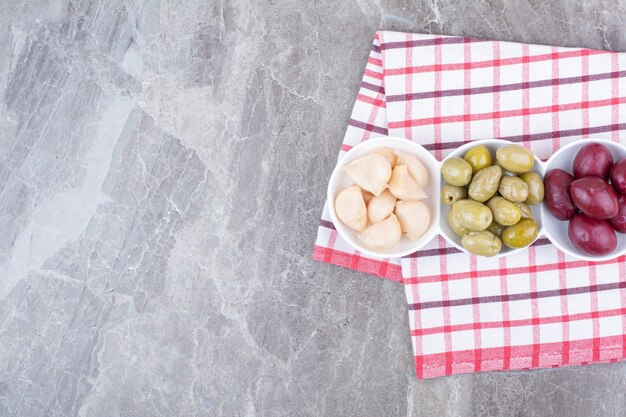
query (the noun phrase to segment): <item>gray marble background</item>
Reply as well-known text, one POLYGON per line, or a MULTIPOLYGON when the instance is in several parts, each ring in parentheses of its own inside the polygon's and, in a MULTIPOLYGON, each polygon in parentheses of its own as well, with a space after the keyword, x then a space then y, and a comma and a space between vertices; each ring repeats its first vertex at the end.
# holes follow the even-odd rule
POLYGON ((0 0, 0 416, 625 416, 626 365, 617 364, 515 373, 492 373, 417 381, 414 375, 403 289, 398 284, 311 261, 311 252, 326 188, 376 28, 381 28, 626 51, 626 4, 609 1, 390 1, 372 0, 304 1, 0 0))

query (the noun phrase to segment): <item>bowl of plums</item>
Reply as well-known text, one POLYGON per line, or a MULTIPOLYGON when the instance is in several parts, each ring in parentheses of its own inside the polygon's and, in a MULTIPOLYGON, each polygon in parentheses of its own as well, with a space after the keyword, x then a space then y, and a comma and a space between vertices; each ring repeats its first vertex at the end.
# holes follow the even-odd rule
POLYGON ((577 258, 593 261, 609 260, 626 253, 626 148, 617 143, 601 139, 588 139, 576 141, 561 148, 543 163, 528 148, 505 140, 491 139, 472 141, 456 149, 440 162, 421 146, 407 139, 382 137, 363 142, 350 150, 340 159, 331 177, 328 189, 328 207, 337 232, 347 243, 367 255, 385 258, 405 256, 418 250, 439 234, 459 250, 479 256, 492 257, 506 256, 528 247, 543 234, 562 251, 577 258))
POLYGON ((561 250, 576 257, 591 261, 598 261, 611 259, 626 253, 626 148, 615 142, 599 139, 586 139, 571 143, 561 148, 548 160, 544 180, 545 186, 544 219, 545 235, 561 250))

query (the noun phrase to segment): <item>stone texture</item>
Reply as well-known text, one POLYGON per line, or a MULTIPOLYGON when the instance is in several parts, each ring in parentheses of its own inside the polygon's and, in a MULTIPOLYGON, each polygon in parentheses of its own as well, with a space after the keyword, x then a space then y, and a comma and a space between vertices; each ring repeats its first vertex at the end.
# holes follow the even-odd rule
POLYGON ((0 2, 0 388, 0 416, 497 416, 625 416, 626 366, 615 364, 515 373, 492 373, 417 381, 414 376, 403 290, 398 284, 312 261, 310 256, 325 192, 375 30, 381 28, 626 51, 624 2, 548 0, 536 1, 248 1, 61 0, 0 2))

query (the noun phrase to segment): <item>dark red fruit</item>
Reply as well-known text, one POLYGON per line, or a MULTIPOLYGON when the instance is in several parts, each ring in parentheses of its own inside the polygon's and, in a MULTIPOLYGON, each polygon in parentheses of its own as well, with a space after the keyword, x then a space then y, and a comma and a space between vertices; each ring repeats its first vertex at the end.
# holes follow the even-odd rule
POLYGON ((612 156, 608 148, 601 144, 597 143, 592 143, 582 147, 577 154, 573 162, 573 173, 576 178, 580 178, 588 176, 596 176, 606 180, 609 176, 613 160, 612 156))
POLYGON ((617 238, 614 231, 606 220, 591 219, 583 214, 576 214, 570 221, 568 227, 568 235, 570 240, 575 247, 585 253, 594 256, 599 256, 607 254, 613 251, 617 245, 617 238))
POLYGON ((618 213, 613 217, 608 220, 611 225, 617 232, 622 233, 626 233, 626 195, 618 195, 618 207, 619 205, 618 213))
POLYGON ((615 216, 618 210, 618 205, 617 196, 612 187, 606 181, 594 176, 579 178, 570 184, 570 193, 573 203, 587 216, 594 219, 608 219, 615 216))
POLYGON ((570 195, 570 185, 574 180, 573 176, 561 169, 554 169, 547 173, 544 179, 545 187, 545 197, 546 207, 554 217, 562 221, 570 219, 577 211, 570 195))
POLYGON ((613 187, 617 192, 625 194, 626 192, 626 158, 622 158, 613 164, 610 172, 610 176, 611 182, 613 187))

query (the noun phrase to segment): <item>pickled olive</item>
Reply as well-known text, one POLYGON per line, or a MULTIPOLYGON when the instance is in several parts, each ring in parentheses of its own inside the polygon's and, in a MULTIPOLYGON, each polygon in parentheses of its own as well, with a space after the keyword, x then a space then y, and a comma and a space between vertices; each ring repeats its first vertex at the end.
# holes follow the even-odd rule
POLYGON ((461 225, 453 214, 452 210, 450 210, 448 214, 448 221, 450 226, 455 233, 461 237, 466 234, 469 230, 461 225))
POLYGON ((499 187, 499 192, 503 197, 512 202, 522 202, 526 200, 529 194, 529 188, 526 182, 518 177, 506 177, 506 176, 501 179, 499 187))
POLYGON ((441 167, 441 173, 447 183, 457 186, 462 186, 466 185, 470 182, 472 175, 472 168, 470 164, 462 158, 456 157, 451 157, 444 161, 441 167))
POLYGON ((498 162, 503 169, 516 173, 521 173, 530 171, 534 164, 534 156, 527 148, 517 145, 506 145, 499 148, 496 152, 496 157, 498 162))
POLYGON ((500 238, 491 232, 487 231, 471 231, 462 236, 462 246, 470 253, 477 255, 490 257, 496 255, 500 252, 502 244, 500 238))
POLYGON ((467 198, 467 191, 465 187, 461 187, 455 186, 448 184, 442 186, 441 192, 441 196, 442 202, 446 205, 451 206, 454 202, 467 198))
POLYGON ((513 173, 502 168, 502 167, 498 162, 496 159, 493 163, 494 166, 500 166, 500 167, 502 170, 502 175, 505 176, 517 176, 517 174, 515 173, 513 173))
POLYGON ((497 193, 502 173, 500 166, 491 166, 486 168, 485 168, 476 173, 470 184, 468 192, 469 196, 474 200, 480 202, 485 202, 497 193))
POLYGON ((498 223, 494 220, 489 226, 486 230, 494 234, 499 237, 501 237, 505 227, 498 223))
POLYGON ((502 240, 505 245, 511 248, 520 248, 528 246, 536 239, 538 233, 536 224, 533 219, 522 219, 516 224, 505 228, 502 235, 502 240))
POLYGON ((530 208, 526 203, 520 202, 515 202, 514 204, 520 208, 521 212, 521 218, 529 218, 533 219, 534 217, 530 208))
POLYGON ((471 200, 465 199, 455 202, 452 206, 452 214, 458 221, 460 225, 472 231, 478 231, 486 229, 493 220, 492 212, 488 207, 481 203, 471 200))
POLYGON ((463 159, 467 161, 471 165, 473 173, 475 173, 491 165, 492 163, 492 157, 490 152, 484 145, 480 145, 471 149, 464 155, 463 159))
POLYGON ((500 196, 496 196, 489 200, 486 204, 492 212, 494 221, 504 226, 510 226, 516 224, 521 218, 522 213, 520 208, 513 203, 500 196))
POLYGON ((545 192, 543 180, 539 174, 535 172, 527 172, 520 175, 520 179, 521 179, 527 184, 529 191, 528 196, 525 201, 525 203, 533 205, 538 204, 543 201, 545 192))

